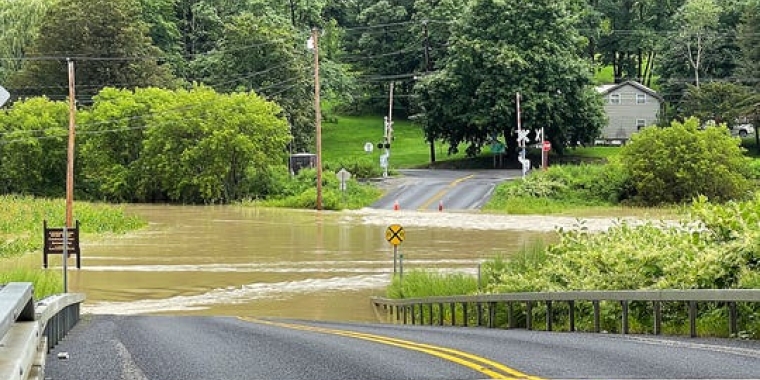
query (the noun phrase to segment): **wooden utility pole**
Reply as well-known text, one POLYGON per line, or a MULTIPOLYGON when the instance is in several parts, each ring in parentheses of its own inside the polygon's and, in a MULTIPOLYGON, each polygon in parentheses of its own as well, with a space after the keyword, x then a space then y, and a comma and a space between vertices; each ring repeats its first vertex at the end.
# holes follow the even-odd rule
POLYGON ((67 228, 73 228, 73 204, 74 182, 74 161, 76 113, 75 94, 75 74, 74 61, 67 59, 68 67, 69 95, 69 123, 68 144, 67 165, 66 188, 66 211, 65 224, 67 228))
MULTIPOLYGON (((426 19, 423 23, 424 31, 424 35, 425 47, 424 51, 425 65, 425 72, 427 76, 431 70, 429 53, 430 49, 428 33, 428 22, 426 19)), ((429 139, 430 149, 430 160, 431 164, 436 163, 435 148, 434 144, 436 139, 431 135, 429 139)), ((429 124, 429 122, 426 117, 426 124, 429 124)))
POLYGON ((314 97, 315 119, 316 137, 316 153, 317 187, 316 210, 322 210, 322 171, 321 148, 321 116, 320 93, 319 60, 318 28, 312 28, 312 40, 314 52, 314 86, 315 90, 314 97))

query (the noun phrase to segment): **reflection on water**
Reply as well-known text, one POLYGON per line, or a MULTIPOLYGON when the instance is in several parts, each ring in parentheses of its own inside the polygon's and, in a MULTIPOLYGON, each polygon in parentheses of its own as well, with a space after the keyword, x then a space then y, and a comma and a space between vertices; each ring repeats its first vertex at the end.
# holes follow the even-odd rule
POLYGON ((399 213, 372 210, 345 212, 323 212, 226 206, 182 206, 140 205, 127 207, 127 211, 140 215, 151 223, 146 230, 93 242, 82 239, 82 270, 70 270, 69 290, 87 293, 86 312, 123 314, 146 313, 265 316, 313 319, 368 321, 375 320, 367 297, 383 294, 393 272, 392 247, 385 239, 386 226, 404 220, 407 239, 398 248, 405 258, 405 269, 429 269, 475 273, 479 262, 497 253, 509 254, 537 239, 552 240, 556 238, 553 232, 508 230, 500 229, 493 216, 475 214, 399 213), (460 228, 450 224, 442 226, 438 223, 446 218, 460 221, 460 228))

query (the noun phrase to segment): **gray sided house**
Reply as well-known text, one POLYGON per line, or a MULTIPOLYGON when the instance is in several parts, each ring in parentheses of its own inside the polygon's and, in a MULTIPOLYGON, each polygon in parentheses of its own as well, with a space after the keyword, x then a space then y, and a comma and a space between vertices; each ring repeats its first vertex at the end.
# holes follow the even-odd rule
POLYGON ((605 111, 608 117, 608 125, 602 130, 601 138, 604 142, 623 143, 643 127, 656 124, 665 100, 653 90, 635 81, 627 81, 617 84, 597 87, 597 91, 603 96, 605 111))

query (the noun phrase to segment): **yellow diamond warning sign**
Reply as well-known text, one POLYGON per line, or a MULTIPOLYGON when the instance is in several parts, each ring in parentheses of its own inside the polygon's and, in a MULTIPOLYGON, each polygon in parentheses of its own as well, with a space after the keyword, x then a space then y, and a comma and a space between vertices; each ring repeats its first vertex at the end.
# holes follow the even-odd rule
POLYGON ((391 244, 395 246, 399 244, 404 241, 405 236, 405 232, 402 226, 398 224, 391 224, 387 229, 385 233, 386 240, 391 244))

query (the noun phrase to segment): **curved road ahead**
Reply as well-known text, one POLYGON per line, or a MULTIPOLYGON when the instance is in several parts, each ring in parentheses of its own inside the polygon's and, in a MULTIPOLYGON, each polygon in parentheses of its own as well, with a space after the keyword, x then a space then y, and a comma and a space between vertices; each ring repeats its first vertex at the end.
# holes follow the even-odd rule
POLYGON ((400 208, 406 210, 437 210, 440 204, 447 210, 464 210, 479 209, 490 197, 496 185, 506 180, 521 177, 521 172, 516 170, 401 170, 399 177, 386 179, 391 190, 381 199, 370 207, 380 209, 394 209, 394 203, 398 202, 400 208))
POLYGON ((760 379, 760 342, 694 339, 676 339, 580 333, 556 333, 476 328, 439 328, 435 327, 270 320, 251 320, 223 317, 106 316, 87 316, 48 357, 46 378, 58 380, 103 380, 276 379, 299 380, 416 379, 558 378, 715 379, 760 379), (57 359, 59 352, 68 352, 69 359, 57 359))

